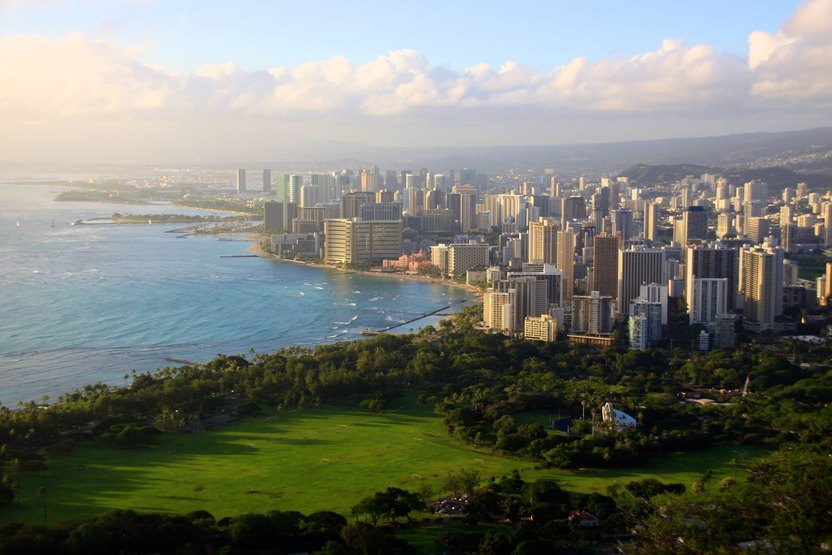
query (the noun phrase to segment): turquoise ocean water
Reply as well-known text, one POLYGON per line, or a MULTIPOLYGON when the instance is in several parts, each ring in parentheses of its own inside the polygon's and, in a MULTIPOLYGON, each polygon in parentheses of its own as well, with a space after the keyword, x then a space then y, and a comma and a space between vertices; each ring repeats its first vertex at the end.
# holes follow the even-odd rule
MULTIPOLYGON (((130 213, 206 213, 172 206, 151 206, 53 201, 61 186, 0 182, 0 403, 12 407, 19 401, 57 395, 95 381, 122 386, 130 370, 144 371, 171 365, 167 358, 204 362, 219 354, 269 352, 290 345, 307 346, 359 338, 362 328, 379 328, 410 319, 466 297, 465 291, 445 286, 360 275, 253 258, 226 258, 222 256, 246 255, 251 244, 245 240, 218 241, 215 237, 179 238, 168 230, 181 228, 184 224, 70 225, 74 220, 130 213)), ((437 323, 438 317, 421 319, 406 330, 437 323)))

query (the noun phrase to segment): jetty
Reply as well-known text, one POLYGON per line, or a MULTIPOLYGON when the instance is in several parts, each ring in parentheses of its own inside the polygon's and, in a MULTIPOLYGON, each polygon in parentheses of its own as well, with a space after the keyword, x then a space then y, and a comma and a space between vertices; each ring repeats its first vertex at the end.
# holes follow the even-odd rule
POLYGON ((369 328, 363 328, 361 334, 367 336, 377 335, 387 333, 395 329, 412 323, 427 317, 438 315, 444 311, 454 306, 472 300, 470 299, 463 299, 461 300, 455 301, 447 305, 430 312, 422 314, 404 322, 394 324, 377 330, 373 330, 369 328))

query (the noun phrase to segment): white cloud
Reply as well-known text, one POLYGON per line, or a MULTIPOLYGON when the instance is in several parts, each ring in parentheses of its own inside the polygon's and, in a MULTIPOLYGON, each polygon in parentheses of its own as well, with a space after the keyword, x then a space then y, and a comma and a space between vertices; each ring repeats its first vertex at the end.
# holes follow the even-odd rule
POLYGON ((749 34, 748 64, 753 82, 751 96, 756 99, 796 105, 808 103, 810 107, 832 107, 832 72, 829 67, 832 56, 832 0, 808 0, 801 5, 775 34, 759 31, 749 34))
POLYGON ((654 135, 671 133, 668 122, 690 121, 695 133, 709 133, 708 122, 746 119, 757 123, 768 114, 792 114, 798 122, 832 105, 832 0, 808 0, 774 33, 758 31, 749 35, 748 57, 721 54, 711 45, 689 45, 677 40, 666 40, 654 50, 633 56, 592 61, 579 57, 543 72, 509 60, 498 67, 483 63, 456 71, 432 65, 419 51, 397 49, 359 66, 342 56, 303 63, 293 68, 276 67, 250 72, 231 62, 204 66, 189 74, 142 62, 147 46, 120 48, 100 38, 76 34, 50 39, 39 36, 16 35, 0 39, 0 119, 7 124, 91 121, 177 122, 182 125, 240 118, 318 128, 320 137, 334 129, 384 142, 384 137, 430 136, 432 129, 459 125, 453 136, 467 135, 480 144, 491 126, 491 142, 501 142, 505 128, 544 136, 560 122, 575 127, 588 120, 599 126, 614 121, 638 122, 639 130, 652 129, 654 135))

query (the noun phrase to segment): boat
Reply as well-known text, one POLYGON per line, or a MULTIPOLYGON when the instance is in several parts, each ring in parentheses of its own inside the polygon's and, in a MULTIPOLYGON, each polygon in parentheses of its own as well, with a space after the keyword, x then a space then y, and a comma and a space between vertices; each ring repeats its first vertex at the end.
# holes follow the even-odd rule
POLYGON ((56 227, 54 218, 51 223, 50 228, 54 228, 56 227))
POLYGON ((16 223, 16 227, 19 228, 20 228, 20 221, 17 221, 16 223))

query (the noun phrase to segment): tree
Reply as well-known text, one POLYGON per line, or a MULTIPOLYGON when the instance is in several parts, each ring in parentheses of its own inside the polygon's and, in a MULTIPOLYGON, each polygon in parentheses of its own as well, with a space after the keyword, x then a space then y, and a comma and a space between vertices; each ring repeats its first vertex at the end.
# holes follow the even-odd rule
POLYGON ((43 516, 44 525, 48 524, 47 523, 47 506, 46 489, 43 485, 37 488, 37 495, 42 498, 43 516))
POLYGON ((479 484, 481 480, 480 474, 478 470, 471 468, 461 468, 458 474, 449 473, 444 485, 444 489, 457 493, 464 493, 470 497, 479 484))

